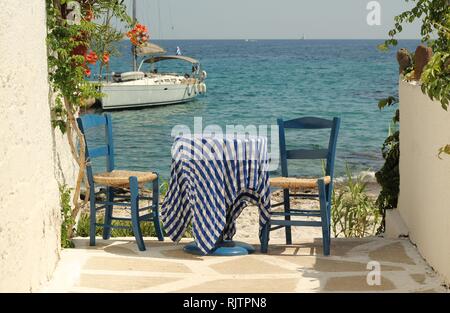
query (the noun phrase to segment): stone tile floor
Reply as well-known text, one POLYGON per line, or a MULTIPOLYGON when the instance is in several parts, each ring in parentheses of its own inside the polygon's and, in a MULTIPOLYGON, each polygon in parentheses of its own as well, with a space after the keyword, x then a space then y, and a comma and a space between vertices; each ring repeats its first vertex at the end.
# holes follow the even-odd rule
POLYGON ((272 242, 267 256, 258 252, 252 255, 231 257, 196 256, 185 253, 182 248, 189 240, 184 240, 178 245, 174 244, 168 239, 164 242, 159 242, 153 238, 146 238, 147 251, 139 252, 132 238, 117 238, 107 241, 99 239, 96 247, 89 247, 87 238, 79 238, 75 240, 76 248, 63 250, 61 254, 61 258, 52 280, 42 288, 42 292, 376 292, 448 292, 439 278, 420 256, 414 246, 406 239, 391 240, 375 237, 360 239, 332 239, 331 257, 322 257, 321 239, 304 239, 290 246, 272 242), (370 286, 367 282, 367 276, 372 269, 366 269, 369 261, 379 262, 381 269, 381 284, 370 286))

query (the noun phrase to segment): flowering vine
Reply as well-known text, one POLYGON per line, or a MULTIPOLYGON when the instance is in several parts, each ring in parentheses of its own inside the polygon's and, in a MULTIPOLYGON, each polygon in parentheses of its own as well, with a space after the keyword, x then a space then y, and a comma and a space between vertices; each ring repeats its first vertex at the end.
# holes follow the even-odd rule
POLYGON ((130 40, 133 45, 136 46, 140 46, 147 42, 150 38, 147 27, 141 24, 137 23, 134 27, 134 28, 127 32, 127 36, 130 40))
MULTIPOLYGON (((79 168, 76 184, 73 192, 71 212, 63 214, 62 229, 62 238, 70 239, 73 235, 74 224, 80 210, 87 205, 88 193, 84 201, 80 201, 81 185, 84 181, 87 193, 89 184, 85 175, 86 162, 85 155, 85 142, 76 122, 76 116, 89 99, 98 98, 100 95, 97 88, 98 84, 91 83, 86 78, 92 76, 90 67, 99 61, 97 47, 93 39, 97 42, 105 37, 108 33, 103 31, 104 25, 95 23, 94 17, 99 17, 107 14, 115 17, 124 22, 131 24, 131 20, 126 11, 123 0, 81 0, 77 1, 59 0, 46 0, 47 19, 48 74, 54 104, 52 108, 52 125, 66 135, 72 155, 79 168)), ((110 53, 107 46, 103 46, 101 64, 108 64, 110 53)), ((67 239, 61 243, 67 246, 67 239)))

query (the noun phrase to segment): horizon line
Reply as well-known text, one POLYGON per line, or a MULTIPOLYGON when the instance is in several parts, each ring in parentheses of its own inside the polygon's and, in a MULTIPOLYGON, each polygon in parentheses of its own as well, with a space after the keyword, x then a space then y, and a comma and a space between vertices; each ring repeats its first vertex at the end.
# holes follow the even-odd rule
MULTIPOLYGON (((262 40, 260 41, 269 40, 290 40, 294 41, 323 40, 365 40, 382 41, 386 41, 389 38, 304 38, 306 39, 300 38, 161 38, 155 39, 157 38, 149 40, 151 41, 174 40, 217 40, 217 41, 224 40, 234 41, 251 40, 262 40)), ((421 38, 400 38, 402 39, 397 39, 398 41, 409 40, 416 40, 420 42, 421 38)), ((124 40, 128 40, 125 37, 124 40)))

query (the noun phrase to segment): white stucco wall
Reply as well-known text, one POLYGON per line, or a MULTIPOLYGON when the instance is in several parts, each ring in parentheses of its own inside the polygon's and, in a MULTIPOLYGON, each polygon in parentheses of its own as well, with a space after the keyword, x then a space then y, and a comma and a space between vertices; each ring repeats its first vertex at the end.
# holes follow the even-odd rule
POLYGON ((450 283, 450 157, 445 155, 441 161, 437 156, 439 148, 450 143, 450 113, 443 110, 438 102, 432 101, 420 91, 420 87, 401 81, 400 86, 400 194, 398 211, 408 229, 410 238, 417 246, 420 252, 433 268, 441 274, 448 283, 450 283))
POLYGON ((50 119, 45 39, 46 35, 45 0, 30 0, 24 1, 0 0, 0 172, 0 291, 33 291, 50 278, 59 257, 60 245, 60 224, 58 179, 62 180, 61 167, 66 169, 66 178, 69 185, 73 178, 73 170, 67 148, 57 149, 55 144, 64 142, 62 136, 52 131, 50 119))

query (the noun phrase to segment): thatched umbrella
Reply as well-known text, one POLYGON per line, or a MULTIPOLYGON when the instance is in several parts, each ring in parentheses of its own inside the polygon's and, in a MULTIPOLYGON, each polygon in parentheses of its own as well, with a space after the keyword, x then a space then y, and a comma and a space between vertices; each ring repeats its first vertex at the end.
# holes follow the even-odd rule
POLYGON ((149 55, 156 54, 162 54, 166 53, 166 50, 165 50, 161 47, 157 45, 152 43, 147 42, 142 45, 137 47, 136 48, 136 54, 139 56, 149 55))

